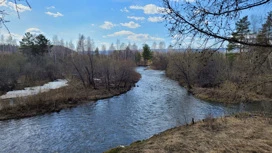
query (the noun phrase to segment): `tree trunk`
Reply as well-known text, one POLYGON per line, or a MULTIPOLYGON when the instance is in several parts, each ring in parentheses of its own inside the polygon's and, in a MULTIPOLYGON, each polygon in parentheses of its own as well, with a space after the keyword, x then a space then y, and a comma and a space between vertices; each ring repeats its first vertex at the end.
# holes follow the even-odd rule
POLYGON ((83 86, 86 88, 86 85, 83 77, 81 73, 80 72, 80 71, 74 62, 72 60, 73 65, 75 68, 79 76, 81 81, 82 81, 83 86))

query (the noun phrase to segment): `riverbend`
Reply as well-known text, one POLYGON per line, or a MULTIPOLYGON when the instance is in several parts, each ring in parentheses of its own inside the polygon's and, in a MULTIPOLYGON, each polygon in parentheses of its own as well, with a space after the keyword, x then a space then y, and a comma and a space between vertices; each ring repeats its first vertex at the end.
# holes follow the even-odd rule
POLYGON ((136 69, 142 76, 139 82, 131 90, 124 94, 107 99, 97 101, 96 103, 89 103, 70 109, 64 109, 57 113, 52 113, 23 119, 4 121, 0 121, 0 144, 1 152, 98 152, 102 152, 120 145, 128 145, 134 141, 146 139, 165 130, 191 122, 192 117, 196 121, 207 117, 208 116, 217 117, 244 111, 249 111, 264 110, 267 108, 265 103, 260 103, 231 105, 227 105, 206 102, 195 98, 191 95, 175 81, 168 79, 163 71, 146 70, 142 66, 136 69))

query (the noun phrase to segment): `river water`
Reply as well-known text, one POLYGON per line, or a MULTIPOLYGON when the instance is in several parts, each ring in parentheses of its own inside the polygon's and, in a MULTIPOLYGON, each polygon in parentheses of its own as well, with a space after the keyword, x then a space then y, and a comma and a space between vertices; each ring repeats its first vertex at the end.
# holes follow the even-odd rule
POLYGON ((259 103, 243 105, 244 104, 226 106, 222 104, 211 103, 196 99, 192 96, 187 94, 186 90, 178 85, 178 83, 167 78, 163 71, 146 70, 142 66, 136 69, 143 76, 134 88, 125 94, 104 100, 100 100, 95 103, 92 102, 88 104, 79 106, 75 108, 63 110, 58 113, 52 113, 39 116, 16 120, 0 121, 0 152, 4 153, 9 152, 20 153, 24 152, 28 153, 35 152, 91 152, 98 153, 120 145, 128 145, 134 141, 146 139, 153 135, 168 129, 190 122, 193 117, 196 120, 202 119, 210 114, 215 117, 221 116, 241 111, 252 111, 265 109, 265 104, 259 103))

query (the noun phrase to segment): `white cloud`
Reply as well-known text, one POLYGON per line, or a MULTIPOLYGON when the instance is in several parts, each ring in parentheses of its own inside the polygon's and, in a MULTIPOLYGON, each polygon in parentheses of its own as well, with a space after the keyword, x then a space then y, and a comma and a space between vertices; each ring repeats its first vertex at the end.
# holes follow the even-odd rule
MULTIPOLYGON (((11 9, 12 9, 19 12, 31 11, 31 8, 28 6, 26 6, 22 4, 17 4, 16 6, 16 4, 12 2, 8 2, 7 5, 5 4, 3 4, 3 6, 7 6, 11 9)), ((2 2, 5 3, 7 2, 2 2)))
POLYGON ((20 40, 24 37, 22 35, 14 33, 11 33, 12 38, 18 40, 20 40))
POLYGON ((105 36, 107 37, 111 37, 122 36, 133 35, 134 33, 130 31, 122 30, 123 31, 119 31, 112 34, 105 36))
POLYGON ((128 13, 129 11, 126 7, 122 9, 120 9, 121 12, 125 12, 128 13))
POLYGON ((41 34, 43 32, 38 28, 29 28, 25 31, 28 32, 37 34, 41 34))
POLYGON ((112 37, 123 36, 127 36, 127 38, 125 39, 127 39, 134 42, 140 42, 155 41, 163 41, 164 39, 162 38, 150 36, 149 34, 137 34, 130 31, 122 30, 123 31, 116 32, 112 34, 105 36, 106 37, 112 37))
POLYGON ((137 20, 137 21, 140 20, 145 20, 145 17, 141 17, 131 16, 127 16, 127 18, 137 20))
POLYGON ((111 22, 107 21, 104 21, 104 24, 100 25, 100 28, 109 30, 110 29, 111 29, 116 26, 116 25, 111 22))
POLYGON ((162 41, 165 39, 157 37, 153 37, 148 34, 135 34, 133 35, 129 35, 127 38, 128 40, 138 42, 155 41, 162 41))
POLYGON ((44 13, 50 16, 52 16, 56 18, 56 17, 60 17, 65 16, 59 12, 55 13, 49 12, 50 11, 44 13))
POLYGON ((22 40, 23 36, 19 34, 13 33, 3 33, 5 34, 1 34, 5 37, 3 38, 7 38, 11 36, 13 40, 14 38, 17 42, 18 41, 22 40))
POLYGON ((55 6, 50 6, 45 8, 49 10, 50 9, 55 9, 55 6))
POLYGON ((91 26, 95 26, 95 24, 91 24, 91 26))
POLYGON ((132 21, 131 21, 127 23, 120 23, 121 25, 129 28, 137 28, 141 26, 139 24, 132 21))
POLYGON ((162 7, 157 6, 154 4, 148 4, 144 6, 133 5, 129 7, 131 8, 129 9, 142 10, 143 10, 145 14, 160 14, 164 13, 166 9, 162 7))
POLYGON ((139 9, 142 9, 143 11, 144 7, 143 6, 133 5, 129 7, 131 8, 129 9, 137 9, 135 10, 139 9))
POLYGON ((149 16, 148 21, 153 22, 160 22, 164 21, 164 18, 160 17, 150 17, 149 16))

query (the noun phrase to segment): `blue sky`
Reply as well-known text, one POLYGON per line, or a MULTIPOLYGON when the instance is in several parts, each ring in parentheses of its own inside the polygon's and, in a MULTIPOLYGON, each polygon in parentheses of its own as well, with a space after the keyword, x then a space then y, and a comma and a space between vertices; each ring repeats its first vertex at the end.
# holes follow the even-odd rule
MULTIPOLYGON (((20 2, 20 20, 18 17, 11 2, 7 1, 1 4, 0 5, 1 9, 5 9, 9 14, 5 19, 10 21, 7 25, 14 38, 19 39, 26 32, 42 33, 47 37, 51 39, 56 34, 60 40, 62 38, 66 41, 71 41, 76 42, 79 34, 84 34, 85 36, 89 36, 95 41, 95 45, 99 47, 104 43, 108 48, 111 43, 115 44, 117 39, 125 43, 136 43, 140 48, 142 44, 147 43, 151 46, 153 42, 159 43, 161 41, 165 41, 167 46, 168 46, 171 40, 168 32, 164 25, 165 24, 162 19, 162 15, 159 10, 161 9, 161 1, 157 0, 80 0, 76 1, 60 0, 28 0, 32 8, 28 8, 26 3, 20 2)), ((3 28, 1 28, 1 34, 7 34, 7 31, 3 28)))
MULTIPOLYGON (((10 21, 7 25, 14 39, 20 40, 25 32, 40 33, 44 34, 48 38, 52 40, 53 36, 57 35, 59 39, 64 39, 64 41, 73 41, 75 45, 79 34, 83 34, 94 40, 95 46, 100 48, 104 44, 108 49, 111 43, 115 44, 117 39, 127 44, 130 42, 131 44, 136 43, 140 48, 145 42, 151 46, 155 41, 158 45, 163 40, 166 44, 166 48, 173 41, 170 37, 160 12, 162 3, 160 0, 79 0, 75 1, 65 0, 28 0, 31 6, 31 10, 24 1, 20 1, 19 7, 20 15, 20 19, 19 19, 15 10, 13 0, 0 0, 0 10, 5 10, 9 15, 4 18, 10 21)), ((245 15, 255 14, 259 18, 263 18, 271 9, 271 5, 267 5, 246 11, 245 15)), ((3 26, 0 30, 0 34, 8 36, 8 32, 3 26)), ((258 20, 259 27, 262 23, 258 20)), ((191 2, 195 0, 187 0, 191 2)))

